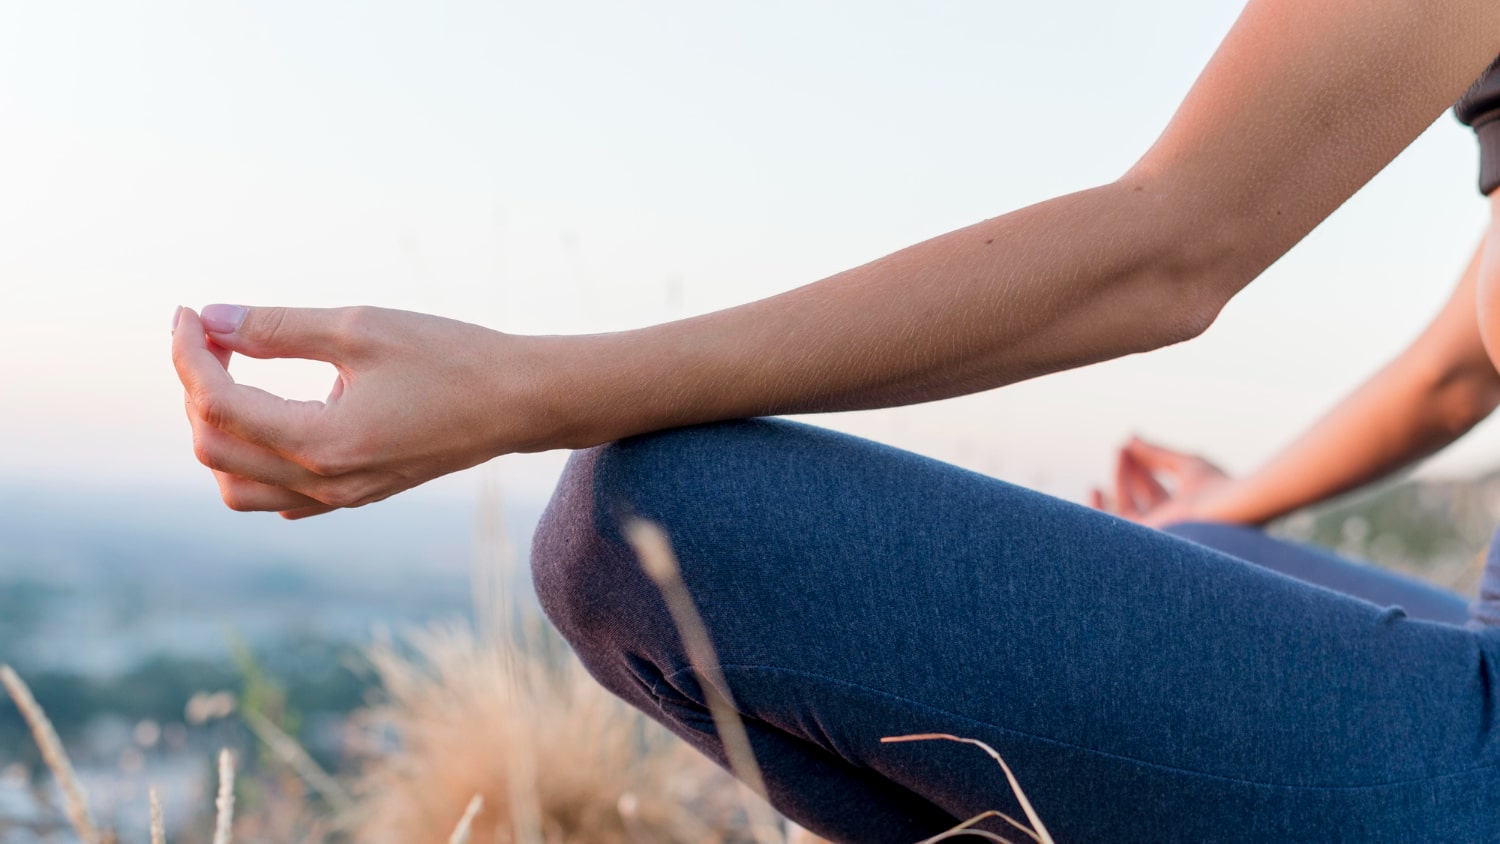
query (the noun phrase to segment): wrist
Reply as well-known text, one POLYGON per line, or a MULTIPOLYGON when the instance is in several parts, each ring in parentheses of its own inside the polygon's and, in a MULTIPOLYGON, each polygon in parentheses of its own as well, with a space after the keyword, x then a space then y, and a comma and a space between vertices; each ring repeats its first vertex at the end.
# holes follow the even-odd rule
POLYGON ((526 435, 514 451, 537 451, 585 448, 660 429, 706 420, 685 409, 686 385, 672 381, 683 357, 662 349, 638 331, 605 334, 517 337, 521 351, 505 364, 526 373, 520 381, 523 394, 510 400, 514 406, 524 409, 526 435))
POLYGON ((1281 514, 1271 507, 1267 507, 1264 498, 1255 495, 1255 490, 1245 482, 1235 479, 1227 479, 1224 483, 1194 503, 1192 519, 1196 521, 1207 521, 1256 527, 1262 527, 1281 514))

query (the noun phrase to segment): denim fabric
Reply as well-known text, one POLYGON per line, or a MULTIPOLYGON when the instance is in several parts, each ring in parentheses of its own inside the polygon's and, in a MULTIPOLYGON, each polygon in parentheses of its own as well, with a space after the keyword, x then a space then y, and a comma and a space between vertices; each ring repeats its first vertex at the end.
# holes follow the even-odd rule
POLYGON ((1500 627, 1500 530, 1498 528, 1489 545, 1477 597, 1472 606, 1469 626, 1476 629, 1495 628, 1500 627))
POLYGON ((620 518, 636 514, 663 524, 673 542, 779 810, 836 842, 913 842, 989 808, 1021 816, 999 769, 977 748, 945 743, 881 744, 881 736, 941 731, 983 740, 1003 754, 1059 842, 1500 841, 1500 752, 1494 732, 1496 633, 1412 618, 1405 612, 1306 583, 1189 541, 895 449, 789 422, 756 420, 663 432, 576 454, 536 535, 533 573, 544 608, 598 680, 715 759, 723 759, 703 698, 663 603, 620 537, 620 518))
POLYGON ((1273 538, 1254 528, 1217 523, 1189 522, 1166 527, 1166 532, 1210 547, 1281 573, 1378 604, 1402 606, 1409 617, 1463 625, 1469 618, 1470 606, 1459 595, 1398 573, 1342 558, 1323 549, 1273 538))

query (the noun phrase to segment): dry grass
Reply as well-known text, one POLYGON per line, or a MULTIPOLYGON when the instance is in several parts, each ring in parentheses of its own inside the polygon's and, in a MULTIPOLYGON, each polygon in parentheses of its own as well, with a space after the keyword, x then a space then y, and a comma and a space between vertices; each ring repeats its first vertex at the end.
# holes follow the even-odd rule
MULTIPOLYGON (((1052 837, 1031 804, 1014 774, 998 752, 982 741, 946 734, 918 734, 912 735, 881 738, 883 743, 937 740, 945 740, 973 745, 981 748, 1000 766, 1017 800, 1032 826, 1028 827, 1003 813, 993 810, 982 813, 950 830, 919 844, 929 844, 952 836, 989 817, 998 817, 1040 844, 1054 844, 1052 837)), ((998 841, 1006 840, 992 834, 974 830, 973 833, 990 837, 998 841)))
MULTIPOLYGON (((602 690, 573 660, 557 665, 513 646, 481 645, 463 630, 447 629, 413 634, 414 656, 404 656, 388 645, 371 655, 389 691, 390 701, 370 713, 365 728, 381 732, 394 728, 403 739, 400 749, 375 756, 356 784, 358 799, 348 814, 327 827, 355 823, 357 842, 524 842, 510 798, 519 791, 507 780, 519 767, 508 761, 523 753, 535 778, 522 790, 532 797, 523 816, 534 820, 540 844, 704 844, 745 841, 745 820, 732 795, 749 796, 706 760, 602 690), (455 816, 460 819, 450 835, 441 834, 455 816), (494 812, 482 812, 488 801, 497 801, 494 812), (463 793, 470 795, 462 810, 457 809, 463 793)), ((1000 755, 981 742, 944 734, 891 737, 883 741, 950 740, 979 745, 999 763, 1036 832, 996 811, 984 813, 920 844, 930 844, 964 834, 1006 843, 1001 836, 972 827, 990 817, 1002 818, 1040 844, 1053 841, 1000 755)), ((0 677, 23 712, 59 782, 71 778, 71 766, 46 717, 18 676, 2 667, 0 677)), ((226 749, 220 753, 213 844, 232 844, 235 830, 235 757, 226 749)), ((823 841, 806 833, 786 838, 774 820, 757 821, 759 840, 805 844, 823 841)), ((166 844, 160 801, 155 789, 150 790, 151 844, 166 844)), ((265 819, 247 819, 261 841, 325 841, 323 833, 267 839, 265 819)), ((74 779, 69 817, 89 817, 85 797, 74 779)), ((78 835, 87 844, 109 844, 114 836, 95 831, 91 821, 78 835)), ((279 732, 271 735, 277 745, 293 741, 279 732)), ((711 648, 702 664, 713 665, 711 648)), ((308 766, 289 762, 305 775, 308 766)))
POLYGON ((160 797, 156 788, 152 786, 149 790, 151 844, 165 844, 165 825, 160 797))
POLYGON ((446 840, 434 832, 448 827, 477 793, 486 809, 472 821, 473 840, 557 844, 631 844, 641 841, 692 844, 729 840, 720 830, 732 827, 735 813, 723 796, 734 791, 718 769, 605 691, 573 661, 557 665, 519 648, 477 642, 466 630, 454 628, 412 634, 413 655, 404 655, 391 646, 378 647, 370 656, 386 690, 387 702, 365 714, 365 734, 383 741, 395 736, 400 746, 371 755, 353 789, 362 811, 354 833, 357 841, 410 843, 446 840), (517 812, 517 793, 528 794, 523 811, 517 812), (528 772, 529 783, 514 782, 520 771, 528 772))
POLYGON ((86 795, 78 781, 72 765, 52 724, 34 698, 29 688, 8 665, 0 665, 0 680, 25 719, 46 764, 53 774, 64 795, 66 812, 70 821, 83 844, 103 844, 107 839, 95 825, 89 812, 86 795))
MULTIPOLYGON (((331 820, 295 837, 266 837, 267 830, 288 827, 265 818, 240 819, 259 834, 247 838, 284 844, 326 841, 326 830, 352 825, 355 841, 466 844, 471 840, 512 844, 712 844, 755 840, 772 844, 817 844, 823 840, 794 828, 790 839, 768 807, 695 752, 604 691, 571 659, 560 662, 543 657, 549 650, 502 642, 479 643, 465 629, 449 628, 413 633, 411 656, 390 645, 375 648, 370 657, 387 689, 388 701, 365 713, 364 728, 371 737, 399 736, 399 746, 371 755, 351 797, 288 736, 264 723, 255 731, 288 765, 319 788, 351 801, 331 820), (517 794, 527 801, 518 812, 517 794)), ((93 826, 84 794, 47 718, 19 677, 7 667, 0 667, 0 678, 20 708, 67 798, 69 818, 85 844, 113 844, 114 836, 93 826)), ((979 745, 1000 764, 1033 828, 996 812, 986 812, 920 844, 968 835, 1011 844, 997 834, 973 828, 979 822, 998 816, 1040 844, 1053 841, 1000 755, 979 741, 946 735, 891 737, 883 741, 950 740, 979 745)), ((220 752, 213 844, 234 844, 236 775, 233 753, 220 752)), ((676 604, 686 596, 663 535, 634 532, 676 604)), ((712 687, 716 659, 689 599, 682 613, 705 689, 712 687)), ((726 690, 716 716, 739 764, 758 770, 726 690)), ((151 842, 166 844, 160 800, 154 788, 150 790, 151 842)), ((303 815, 308 805, 298 799, 290 814, 303 815)))
MULTIPOLYGON (((662 590, 699 678, 734 771, 747 786, 739 786, 712 763, 600 687, 545 629, 537 609, 521 609, 505 588, 510 561, 502 556, 488 583, 497 594, 477 596, 491 625, 478 639, 464 626, 412 632, 403 648, 384 642, 368 654, 385 690, 385 700, 358 714, 366 751, 361 771, 347 787, 318 767, 297 742, 269 721, 249 712, 245 723, 327 806, 319 816, 302 789, 286 789, 285 805, 268 805, 236 827, 234 756, 221 750, 213 844, 232 844, 234 837, 285 844, 351 840, 373 844, 468 844, 470 840, 503 844, 773 844, 816 844, 823 840, 784 825, 762 800, 765 786, 707 633, 686 588, 665 534, 655 526, 636 522, 627 532, 645 568, 662 590)), ((84 844, 114 844, 113 834, 95 828, 84 795, 55 731, 19 676, 0 665, 0 679, 23 714, 65 796, 69 818, 84 844)), ((1031 826, 991 810, 920 844, 968 835, 1006 843, 999 835, 973 827, 992 818, 1003 819, 1038 844, 1053 842, 1003 758, 984 743, 948 734, 890 737, 883 741, 952 740, 980 746, 1000 764, 1031 826)), ((166 844, 160 799, 150 790, 151 844, 166 844)), ((502 525, 490 533, 497 546, 505 546, 502 525)))
MULTIPOLYGON (((626 524, 625 533, 644 569, 661 591, 705 697, 732 771, 758 796, 764 797, 767 792, 742 721, 738 714, 705 625, 681 576, 680 566, 666 534, 659 526, 640 519, 626 524)), ((882 738, 882 743, 933 740, 947 740, 975 745, 986 751, 1000 766, 1031 825, 1031 829, 997 810, 986 811, 918 844, 930 844, 963 834, 1011 844, 999 835, 974 828, 976 824, 996 816, 1040 844, 1055 844, 1012 772, 999 753, 982 741, 945 734, 923 734, 882 738)), ((753 801, 746 806, 757 844, 797 844, 786 836, 766 805, 753 801)), ((814 844, 823 840, 798 829, 793 834, 797 841, 814 844)))
POLYGON ((301 780, 324 800, 336 816, 343 817, 355 813, 355 804, 345 788, 331 775, 320 767, 299 743, 261 713, 252 709, 242 710, 242 719, 259 740, 271 750, 275 757, 290 768, 301 780))
POLYGON ((517 574, 497 485, 491 475, 481 492, 474 585, 478 638, 465 627, 434 628, 409 634, 404 649, 387 643, 375 646, 368 655, 384 689, 385 701, 362 713, 362 730, 373 750, 351 788, 360 808, 353 830, 357 841, 410 843, 441 840, 432 831, 449 827, 477 794, 485 809, 471 820, 473 840, 517 844, 632 844, 646 842, 706 844, 740 840, 732 830, 741 827, 732 780, 691 749, 599 686, 547 627, 536 605, 519 600, 512 587, 517 574))
POLYGON ((234 757, 228 749, 220 750, 218 761, 219 788, 215 802, 216 813, 215 830, 212 844, 231 844, 233 828, 235 772, 234 757))
POLYGON ((774 812, 764 801, 768 793, 742 720, 739 716, 706 628, 682 579, 679 564, 665 533, 656 525, 639 519, 626 525, 625 532, 643 567, 662 593, 704 695, 731 770, 759 800, 748 800, 745 808, 756 844, 778 844, 785 838, 774 812))
MULTIPOLYGON (((86 796, 78 783, 71 764, 50 722, 24 682, 9 666, 0 666, 0 679, 26 720, 46 763, 66 795, 69 818, 80 841, 86 844, 117 844, 113 832, 97 828, 90 817, 86 796)), ((212 844, 233 844, 236 828, 235 805, 236 770, 233 752, 225 749, 218 754, 218 783, 212 844)), ((476 819, 483 806, 482 797, 475 794, 447 839, 450 844, 468 844, 476 819)), ((166 844, 166 833, 160 796, 156 788, 148 788, 150 844, 166 844)), ((265 818, 251 820, 250 829, 261 830, 260 840, 286 844, 298 840, 311 843, 325 841, 324 834, 315 830, 337 824, 315 824, 314 832, 293 838, 285 835, 268 839, 264 837, 264 829, 287 826, 265 818)), ((303 775, 318 769, 298 745, 293 756, 306 761, 290 763, 303 775)), ((286 751, 285 743, 296 744, 284 733, 260 733, 270 737, 286 751)), ((444 840, 442 836, 417 836, 392 839, 405 841, 444 840)), ((305 802, 299 800, 289 813, 300 816, 306 809, 305 802)), ((288 806, 274 805, 266 807, 268 813, 287 813, 288 806)), ((350 812, 369 817, 368 807, 351 806, 350 812)), ((700 840, 708 842, 720 839, 710 837, 699 839, 647 839, 654 841, 700 840)), ((582 838, 556 840, 602 841, 585 834, 582 838)), ((491 839, 498 842, 510 840, 500 833, 491 839)), ((360 836, 359 841, 372 841, 377 839, 360 836)))
POLYGON ((449 838, 449 844, 468 844, 471 833, 473 820, 483 808, 483 800, 481 795, 475 795, 471 800, 457 826, 449 838))

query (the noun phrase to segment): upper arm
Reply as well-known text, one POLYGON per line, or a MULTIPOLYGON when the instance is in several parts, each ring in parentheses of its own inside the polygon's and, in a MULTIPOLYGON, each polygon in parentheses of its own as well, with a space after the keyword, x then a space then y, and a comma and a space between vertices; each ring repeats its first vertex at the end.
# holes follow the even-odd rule
POLYGON ((1224 300, 1274 262, 1382 168, 1462 94, 1500 52, 1500 2, 1480 0, 1251 0, 1155 144, 1125 178, 1151 190, 1143 196, 1187 221, 1224 300))
POLYGON ((1466 430, 1491 413, 1500 402, 1500 377, 1482 341, 1481 313, 1485 300, 1480 294, 1483 259, 1487 247, 1483 245, 1475 252, 1453 293, 1438 314, 1398 360, 1425 388, 1434 410, 1448 419, 1452 428, 1466 430))

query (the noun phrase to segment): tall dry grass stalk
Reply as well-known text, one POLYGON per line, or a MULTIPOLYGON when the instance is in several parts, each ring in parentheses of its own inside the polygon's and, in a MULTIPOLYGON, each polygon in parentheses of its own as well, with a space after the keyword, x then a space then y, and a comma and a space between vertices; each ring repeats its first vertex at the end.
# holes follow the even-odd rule
POLYGON ((70 822, 83 844, 102 844, 106 839, 95 826, 89 812, 85 792, 78 781, 72 765, 52 724, 34 698, 29 688, 9 665, 0 665, 0 680, 26 721, 45 762, 63 792, 66 811, 70 822))
MULTIPOLYGON (((516 560, 497 474, 492 470, 484 475, 479 498, 480 513, 476 523, 477 537, 471 592, 477 627, 484 642, 510 641, 517 635, 516 622, 528 614, 519 610, 512 587, 516 571, 516 560)), ((527 753, 505 757, 509 771, 506 780, 509 799, 511 838, 516 844, 543 844, 542 820, 536 808, 536 760, 527 753)), ((505 663, 505 674, 515 695, 525 694, 521 685, 524 672, 518 670, 518 649, 507 648, 500 651, 505 663)), ((524 635, 520 640, 523 649, 538 642, 524 635)))
MULTIPOLYGON (((681 576, 680 566, 664 530, 651 522, 637 519, 626 524, 624 532, 642 565, 661 591, 703 691, 732 771, 757 795, 763 798, 768 795, 742 720, 734 704, 706 627, 681 576)), ((981 741, 945 734, 923 734, 882 738, 882 743, 934 740, 947 740, 975 745, 985 750, 1000 766, 1031 825, 1031 829, 997 810, 986 811, 918 844, 930 844, 962 835, 976 836, 1008 844, 1005 838, 973 827, 988 818, 1000 818, 1039 844, 1055 844, 1015 777, 999 753, 981 741)), ((757 842, 771 844, 785 840, 768 805, 751 802, 746 807, 757 842)))
POLYGON ((449 839, 449 844, 468 844, 470 838, 472 824, 474 819, 483 808, 483 799, 481 795, 474 795, 449 839))
POLYGON ((150 787, 149 792, 150 822, 150 835, 152 844, 165 844, 165 826, 162 806, 159 793, 155 787, 150 787))
POLYGON ((258 711, 247 709, 242 712, 242 719, 251 730, 272 752, 279 759, 294 771, 306 785, 321 796, 338 817, 342 818, 355 811, 355 804, 345 788, 331 775, 318 765, 301 745, 258 711))
MULTIPOLYGON (((625 533, 646 572, 656 584, 663 596, 698 680, 731 769, 756 797, 767 801, 768 793, 742 720, 738 714, 705 625, 682 578, 679 563, 666 535, 658 525, 642 520, 633 520, 625 526, 625 533)), ((745 806, 755 840, 760 844, 777 844, 784 839, 776 816, 767 804, 750 799, 745 806)))
POLYGON ((233 827, 235 774, 234 757, 228 749, 222 749, 219 754, 218 763, 219 786, 215 802, 216 812, 215 830, 212 844, 231 844, 233 827))

